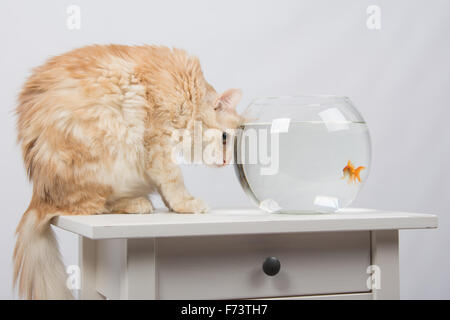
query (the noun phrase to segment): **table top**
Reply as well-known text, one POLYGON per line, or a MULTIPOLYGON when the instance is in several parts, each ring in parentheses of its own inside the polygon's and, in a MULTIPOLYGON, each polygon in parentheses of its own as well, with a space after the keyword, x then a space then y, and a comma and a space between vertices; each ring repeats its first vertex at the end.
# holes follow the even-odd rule
POLYGON ((275 214, 267 213, 258 209, 227 209, 213 210, 204 214, 178 214, 160 210, 150 214, 111 214, 82 216, 60 216, 53 219, 52 224, 58 227, 92 239, 131 238, 192 236, 217 235, 250 234, 317 232, 372 230, 418 229, 436 228, 438 223, 437 216, 431 214, 385 211, 366 209, 347 208, 331 214, 275 214))

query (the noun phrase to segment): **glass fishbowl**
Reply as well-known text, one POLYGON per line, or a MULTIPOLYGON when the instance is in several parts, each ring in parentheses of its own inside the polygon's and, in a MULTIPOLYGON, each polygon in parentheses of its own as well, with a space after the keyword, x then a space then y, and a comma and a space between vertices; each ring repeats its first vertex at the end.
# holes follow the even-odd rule
POLYGON ((252 102, 244 113, 247 120, 237 131, 234 147, 234 163, 237 176, 244 190, 257 206, 268 212, 287 213, 325 213, 334 212, 351 204, 357 196, 368 176, 370 167, 371 149, 369 130, 363 118, 347 97, 315 95, 303 96, 258 98, 252 102))

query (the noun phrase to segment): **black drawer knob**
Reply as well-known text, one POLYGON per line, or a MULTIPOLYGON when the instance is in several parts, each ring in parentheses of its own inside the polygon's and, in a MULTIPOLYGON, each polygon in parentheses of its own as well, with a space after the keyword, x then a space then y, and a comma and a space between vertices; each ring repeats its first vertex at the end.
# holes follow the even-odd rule
POLYGON ((281 265, 279 260, 275 257, 267 257, 264 262, 262 267, 265 274, 266 274, 269 276, 275 276, 280 270, 281 265))

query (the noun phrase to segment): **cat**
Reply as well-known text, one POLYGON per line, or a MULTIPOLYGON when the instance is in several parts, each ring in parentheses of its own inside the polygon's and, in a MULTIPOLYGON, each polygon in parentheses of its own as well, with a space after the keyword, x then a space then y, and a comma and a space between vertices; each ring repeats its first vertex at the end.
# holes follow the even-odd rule
POLYGON ((148 195, 157 191, 170 211, 181 213, 207 212, 208 206, 201 200, 193 197, 185 188, 180 168, 171 156, 174 143, 173 130, 194 130, 194 123, 201 123, 205 133, 208 129, 221 133, 216 137, 203 133, 202 138, 209 139, 208 149, 216 167, 229 163, 229 156, 223 153, 225 132, 238 127, 244 119, 235 111, 242 94, 240 89, 230 89, 219 95, 205 79, 198 58, 180 49, 156 46, 94 45, 77 49, 49 59, 45 64, 35 69, 25 84, 18 98, 17 119, 18 138, 28 176, 33 184, 32 199, 16 230, 17 237, 14 253, 14 284, 18 284, 19 297, 29 299, 69 299, 73 298, 66 286, 66 276, 55 237, 50 226, 50 219, 59 215, 89 215, 107 213, 150 213, 154 209, 148 195))

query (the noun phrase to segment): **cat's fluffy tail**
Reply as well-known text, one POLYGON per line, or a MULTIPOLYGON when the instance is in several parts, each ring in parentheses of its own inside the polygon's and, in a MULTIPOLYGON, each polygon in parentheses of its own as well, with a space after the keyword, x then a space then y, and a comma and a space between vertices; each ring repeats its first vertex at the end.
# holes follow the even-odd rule
POLYGON ((54 233, 50 226, 50 219, 57 214, 49 214, 41 215, 37 209, 29 209, 23 216, 16 231, 17 237, 13 258, 14 264, 14 285, 18 284, 18 293, 20 298, 33 299, 74 299, 66 284, 66 275, 64 266, 62 262, 57 243, 54 233))

